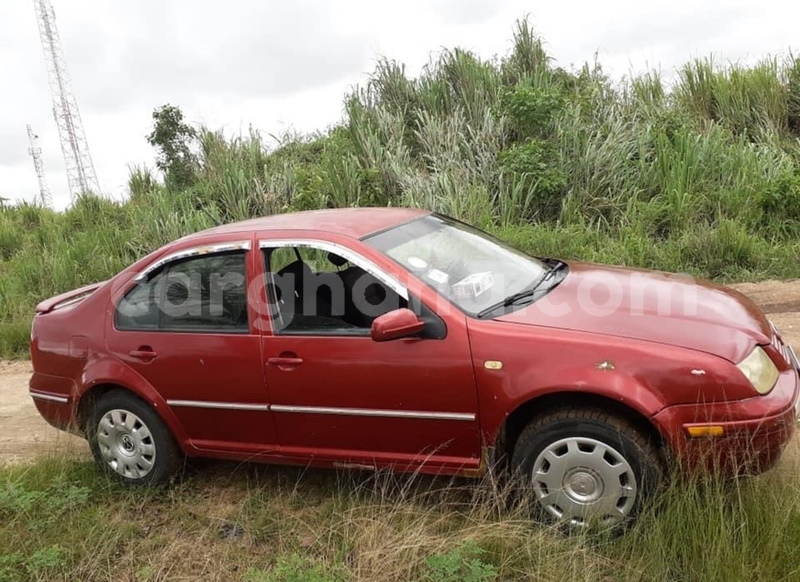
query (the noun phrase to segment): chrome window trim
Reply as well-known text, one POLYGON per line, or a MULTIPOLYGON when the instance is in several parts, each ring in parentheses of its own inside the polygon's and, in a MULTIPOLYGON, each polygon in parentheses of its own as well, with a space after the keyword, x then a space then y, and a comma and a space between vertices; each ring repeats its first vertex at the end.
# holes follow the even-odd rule
POLYGON ((265 404, 253 404, 229 402, 196 401, 190 400, 167 400, 168 406, 181 407, 205 408, 231 410, 258 411, 269 411, 269 405, 265 404))
POLYGON ((279 412, 336 415, 394 418, 430 419, 437 420, 474 421, 477 416, 472 413, 441 412, 423 411, 416 411, 381 409, 348 408, 286 405, 270 405, 270 411, 279 412))
POLYGON ((69 398, 67 397, 58 396, 39 392, 37 392, 30 390, 29 394, 32 398, 47 401, 57 402, 58 403, 65 404, 69 402, 69 398))
POLYGON ((334 253, 355 264, 366 272, 373 276, 407 301, 409 297, 407 288, 390 275, 378 267, 371 261, 362 255, 345 246, 332 242, 314 239, 268 239, 259 241, 259 249, 294 247, 308 247, 334 253))
POLYGON ((144 279, 153 271, 173 261, 190 257, 231 251, 242 250, 249 251, 251 247, 251 240, 236 241, 193 247, 171 253, 159 259, 152 263, 135 277, 134 281, 138 282, 144 279))

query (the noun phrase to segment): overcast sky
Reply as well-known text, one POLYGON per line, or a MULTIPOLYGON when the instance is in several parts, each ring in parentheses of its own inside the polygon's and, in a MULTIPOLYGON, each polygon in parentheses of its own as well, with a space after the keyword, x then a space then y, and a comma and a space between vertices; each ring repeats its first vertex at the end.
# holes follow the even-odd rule
MULTIPOLYGON (((788 0, 648 0, 561 1, 539 2, 516 0, 341 0, 337 1, 215 0, 51 0, 101 188, 108 196, 124 197, 129 164, 153 165, 154 153, 144 138, 150 129, 152 109, 166 102, 181 106, 189 120, 234 134, 247 131, 250 125, 266 134, 323 129, 341 119, 343 98, 348 89, 364 80, 380 55, 403 61, 413 75, 429 60, 431 51, 460 46, 487 58, 508 52, 514 21, 527 13, 559 66, 580 65, 597 53, 605 70, 616 77, 655 66, 667 74, 690 57, 714 54, 718 61, 753 61, 768 53, 783 54, 800 47, 800 2, 788 0)), ((0 0, 0 197, 33 200, 38 190, 24 125, 31 124, 40 137, 49 184, 57 207, 66 207, 69 197, 32 0, 0 0)))

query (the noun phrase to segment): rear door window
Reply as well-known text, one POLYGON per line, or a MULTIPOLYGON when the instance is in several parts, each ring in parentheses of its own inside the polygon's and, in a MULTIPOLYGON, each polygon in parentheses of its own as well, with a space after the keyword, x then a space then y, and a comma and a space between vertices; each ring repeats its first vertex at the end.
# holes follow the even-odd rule
POLYGON ((117 330, 145 330, 205 333, 245 333, 249 332, 246 284, 246 250, 180 259, 168 264, 161 270, 129 291, 118 304, 115 319, 117 330))

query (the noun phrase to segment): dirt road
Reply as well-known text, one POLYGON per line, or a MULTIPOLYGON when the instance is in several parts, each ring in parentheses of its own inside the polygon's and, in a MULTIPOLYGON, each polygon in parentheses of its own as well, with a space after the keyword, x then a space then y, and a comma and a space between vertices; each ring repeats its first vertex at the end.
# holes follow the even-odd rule
MULTIPOLYGON (((85 440, 54 430, 39 416, 27 392, 27 384, 31 370, 30 363, 26 361, 14 362, 0 362, 0 462, 19 462, 45 452, 67 450, 74 455, 88 455, 88 447, 85 440)), ((800 281, 765 281, 767 282, 739 284, 734 287, 749 296, 764 309, 783 334, 786 341, 793 345, 800 352, 800 287, 800 281)))
POLYGON ((53 452, 67 448, 71 454, 88 454, 88 445, 81 439, 54 429, 41 418, 28 394, 28 382, 31 372, 31 366, 29 361, 12 362, 0 361, 0 463, 21 461, 44 452, 53 452))

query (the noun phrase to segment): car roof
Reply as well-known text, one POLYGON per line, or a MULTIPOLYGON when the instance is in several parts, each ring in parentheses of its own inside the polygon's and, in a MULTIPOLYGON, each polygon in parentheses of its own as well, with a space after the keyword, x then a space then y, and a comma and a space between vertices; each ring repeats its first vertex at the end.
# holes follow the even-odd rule
POLYGON ((273 215, 223 225, 187 236, 184 240, 207 235, 268 230, 285 230, 314 231, 344 235, 355 238, 361 238, 390 228, 429 214, 427 210, 404 208, 383 208, 361 207, 317 210, 273 215))

